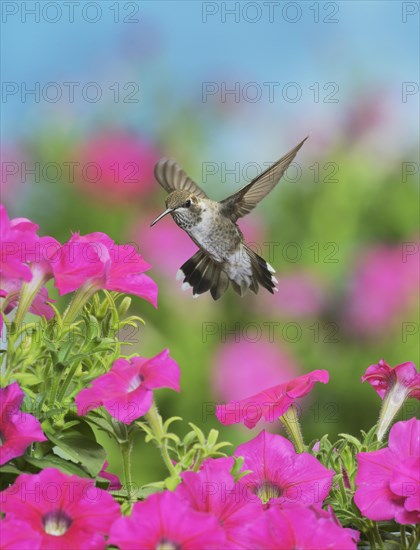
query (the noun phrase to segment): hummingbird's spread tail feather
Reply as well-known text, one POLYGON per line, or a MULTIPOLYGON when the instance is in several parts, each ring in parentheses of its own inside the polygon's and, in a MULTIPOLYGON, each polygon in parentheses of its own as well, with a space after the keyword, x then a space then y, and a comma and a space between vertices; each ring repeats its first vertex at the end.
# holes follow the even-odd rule
POLYGON ((252 272, 252 280, 249 286, 250 290, 256 294, 260 285, 273 294, 277 290, 276 287, 277 280, 273 274, 275 272, 272 266, 252 250, 245 246, 245 249, 249 256, 251 262, 252 272))
POLYGON ((190 287, 193 291, 193 296, 197 297, 201 294, 209 291, 214 300, 218 300, 224 293, 227 289, 230 283, 237 294, 243 297, 248 288, 256 294, 260 285, 272 293, 277 290, 275 285, 277 281, 273 274, 274 270, 267 262, 248 247, 244 246, 243 250, 249 259, 250 271, 240 277, 237 272, 235 276, 226 265, 214 261, 207 253, 202 250, 197 251, 193 256, 182 265, 177 275, 177 279, 183 281, 183 290, 190 287))
POLYGON ((183 280, 183 288, 192 287, 194 297, 210 290, 210 292, 214 300, 219 299, 229 286, 229 278, 223 270, 221 265, 216 262, 202 250, 200 250, 181 266, 177 279, 183 280))

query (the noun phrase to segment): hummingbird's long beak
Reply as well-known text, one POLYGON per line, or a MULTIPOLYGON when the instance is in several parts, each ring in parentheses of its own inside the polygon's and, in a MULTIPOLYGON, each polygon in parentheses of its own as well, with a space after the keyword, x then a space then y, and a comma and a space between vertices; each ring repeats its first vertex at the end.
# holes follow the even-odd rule
POLYGON ((175 210, 174 208, 167 208, 164 212, 159 215, 151 224, 150 226, 152 227, 154 225, 161 219, 168 214, 175 210))

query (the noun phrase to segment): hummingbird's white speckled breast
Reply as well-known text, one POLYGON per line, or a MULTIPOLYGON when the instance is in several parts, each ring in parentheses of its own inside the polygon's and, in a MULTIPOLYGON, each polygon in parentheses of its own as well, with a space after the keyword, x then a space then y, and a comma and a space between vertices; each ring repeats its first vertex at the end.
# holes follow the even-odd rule
POLYGON ((241 233, 238 227, 228 218, 224 215, 220 213, 219 204, 210 200, 208 205, 205 201, 201 201, 202 208, 196 223, 185 229, 192 239, 212 257, 217 262, 226 262, 238 248, 242 239, 241 233))

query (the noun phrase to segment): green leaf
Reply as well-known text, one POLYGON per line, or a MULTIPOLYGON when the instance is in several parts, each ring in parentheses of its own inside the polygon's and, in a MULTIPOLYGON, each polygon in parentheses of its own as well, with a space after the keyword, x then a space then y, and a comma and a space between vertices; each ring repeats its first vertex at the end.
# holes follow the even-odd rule
POLYGON ((171 433, 168 433, 164 435, 162 439, 170 440, 174 441, 176 445, 179 445, 181 442, 179 437, 175 434, 171 433))
POLYGON ((41 459, 37 459, 32 457, 26 458, 26 462, 42 470, 42 469, 50 467, 59 469, 65 473, 72 475, 76 475, 82 477, 90 477, 87 472, 84 468, 57 456, 52 454, 48 454, 50 455, 46 455, 41 459))
POLYGON ((80 463, 89 473, 92 477, 96 477, 100 470, 106 458, 106 452, 102 446, 97 443, 93 432, 89 425, 84 422, 80 422, 79 426, 65 431, 58 435, 49 433, 45 435, 55 444, 53 451, 57 456, 75 463, 80 463))
POLYGON ((188 448, 197 438, 197 433, 196 435, 195 431, 189 431, 185 436, 182 443, 184 447, 188 448))
POLYGON ((216 444, 219 434, 219 432, 215 429, 211 429, 207 438, 207 446, 211 448, 216 444))
POLYGON ((361 449, 361 442, 355 437, 349 434, 344 433, 340 433, 339 436, 346 440, 353 445, 359 450, 361 449))
POLYGON ((43 380, 34 374, 27 372, 29 373, 23 373, 15 372, 14 374, 14 378, 18 381, 20 385, 25 387, 30 386, 34 386, 40 384, 43 380))
POLYGON ((175 490, 181 481, 181 479, 177 477, 169 477, 164 480, 165 486, 168 490, 173 491, 175 490))
POLYGON ((178 421, 182 421, 182 417, 176 416, 175 416, 168 419, 164 422, 163 427, 165 433, 167 432, 170 425, 174 422, 178 421))
POLYGON ((18 475, 22 473, 22 471, 18 469, 18 468, 11 464, 4 464, 4 465, 0 467, 0 473, 8 473, 18 475))
POLYGON ((195 433, 201 446, 205 447, 205 438, 203 433, 196 425, 191 422, 188 423, 195 433))
POLYGON ((221 442, 213 446, 212 451, 217 451, 222 448, 229 446, 233 446, 234 445, 230 442, 221 442))
POLYGON ((165 488, 165 483, 163 482, 156 482, 145 485, 139 489, 138 494, 140 498, 144 499, 148 496, 155 493, 160 492, 162 492, 165 488))

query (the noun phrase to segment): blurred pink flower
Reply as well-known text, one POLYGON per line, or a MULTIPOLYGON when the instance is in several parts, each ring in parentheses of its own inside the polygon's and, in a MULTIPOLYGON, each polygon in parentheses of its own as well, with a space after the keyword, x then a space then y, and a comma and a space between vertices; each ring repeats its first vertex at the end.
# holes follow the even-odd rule
POLYGON ((401 524, 412 524, 420 522, 420 421, 413 417, 408 421, 396 423, 391 429, 387 448, 371 452, 362 452, 357 455, 358 467, 356 478, 357 489, 355 495, 354 500, 363 515, 374 521, 381 521, 393 519, 401 524))
POLYGON ((104 406, 111 416, 122 422, 129 424, 141 416, 147 413, 153 402, 153 390, 160 388, 170 388, 179 391, 180 370, 178 365, 169 355, 169 350, 165 349, 157 355, 149 359, 136 356, 128 360, 121 358, 114 362, 110 371, 93 380, 91 387, 81 390, 75 398, 78 414, 81 416, 85 415, 91 410, 104 406))
POLYGON ((259 500, 250 501, 247 497, 246 492, 242 490, 242 486, 236 483, 230 472, 235 462, 232 457, 214 459, 210 458, 204 461, 200 468, 199 472, 185 472, 181 474, 183 482, 177 487, 176 492, 187 500, 195 510, 213 514, 226 532, 227 542, 225 548, 246 548, 246 543, 244 527, 253 521, 263 512, 259 500))
MULTIPOLYGON (((155 268, 156 272, 176 281, 176 274, 181 265, 197 251, 197 247, 186 233, 177 227, 169 216, 151 228, 150 224, 160 212, 156 211, 156 215, 151 213, 150 218, 144 219, 140 225, 134 231, 135 237, 135 241, 141 243, 141 247, 144 254, 150 261, 155 268)), ((175 287, 179 287, 178 282, 175 287)))
POLYGON ((248 528, 250 548, 257 548, 261 550, 293 550, 297 548, 301 550, 356 550, 360 535, 357 531, 342 527, 331 511, 326 511, 316 507, 281 508, 276 506, 269 509, 248 528))
POLYGON ((307 506, 314 504, 320 507, 329 493, 334 472, 326 468, 313 456, 306 452, 297 454, 292 444, 288 439, 276 434, 271 434, 263 430, 259 435, 250 441, 239 446, 235 451, 235 456, 244 458, 243 469, 252 471, 240 479, 238 483, 242 486, 249 501, 254 496, 259 498, 263 504, 278 505, 282 507, 307 506))
POLYGON ((9 206, 16 203, 23 194, 27 192, 28 182, 26 175, 26 167, 29 163, 25 153, 16 143, 12 144, 10 143, 6 144, 4 140, 0 147, 0 157, 1 161, 0 166, 0 196, 9 206))
POLYGON ((279 281, 278 286, 278 291, 273 296, 267 297, 265 301, 268 302, 268 298, 271 298, 268 308, 283 317, 288 316, 295 318, 299 318, 314 317, 319 315, 325 307, 327 303, 327 295, 324 286, 315 278, 311 274, 303 272, 299 272, 288 275, 282 276, 277 276, 279 281))
POLYGON ((389 103, 387 94, 382 89, 369 91, 358 97, 355 97, 348 109, 344 111, 344 119, 342 123, 344 130, 346 139, 351 142, 357 142, 366 134, 377 128, 387 128, 391 120, 390 113, 393 107, 389 103))
MULTIPOLYGON (((241 326, 242 334, 235 337, 230 337, 228 342, 221 345, 215 354, 212 362, 213 384, 216 395, 221 401, 230 401, 234 399, 242 399, 271 386, 288 381, 298 375, 299 371, 298 367, 294 360, 278 345, 261 338, 262 327, 252 322, 247 325, 241 326), (253 339, 257 336, 258 340, 253 339)), ((205 337, 209 339, 215 336, 223 341, 227 338, 227 330, 234 328, 228 324, 218 323, 209 323, 203 327, 205 337)))
POLYGON ((262 244, 266 239, 266 229, 262 220, 256 214, 252 217, 241 218, 238 220, 238 224, 244 236, 245 240, 252 250, 261 255, 265 254, 262 248, 262 244))
POLYGON ((56 285, 61 295, 74 291, 84 285, 94 290, 104 289, 133 294, 148 301, 157 307, 157 284, 143 272, 152 268, 142 257, 133 245, 117 245, 110 237, 103 233, 97 232, 82 236, 78 233, 73 234, 69 241, 63 245, 52 261, 55 280, 56 285))
POLYGON ((151 144, 141 137, 116 131, 109 132, 94 136, 84 145, 80 155, 83 168, 84 178, 79 182, 82 189, 96 200, 111 202, 125 202, 146 194, 155 186, 153 171, 154 167, 160 156, 159 152, 151 144))
POLYGON ((31 281, 32 274, 27 263, 27 254, 34 249, 39 240, 37 233, 38 225, 25 218, 15 218, 10 220, 4 205, 0 204, 0 243, 1 247, 0 268, 0 275, 5 278, 15 279, 16 278, 26 281, 31 281))
POLYGON ((128 516, 122 516, 112 525, 109 540, 109 544, 118 546, 119 550, 154 550, 158 548, 170 548, 186 550, 219 550, 226 547, 226 540, 225 533, 214 516, 194 510, 185 499, 175 493, 167 490, 161 493, 152 494, 145 500, 134 504, 132 514, 128 516))
POLYGON ((122 489, 122 485, 118 476, 117 475, 107 471, 107 469, 109 465, 108 461, 105 461, 102 467, 102 468, 98 474, 98 477, 100 477, 109 481, 109 485, 107 489, 109 491, 118 491, 122 489))
POLYGON ((0 388, 0 466, 17 457, 23 455, 28 446, 35 441, 46 441, 47 439, 43 433, 40 423, 33 415, 20 411, 20 407, 24 398, 24 394, 17 383, 15 382, 4 388, 0 388))
POLYGON ((0 506, 1 511, 6 513, 6 521, 11 528, 19 529, 22 521, 27 526, 29 531, 37 531, 41 537, 41 549, 46 550, 66 550, 77 548, 89 548, 93 550, 105 549, 105 538, 112 524, 120 515, 120 507, 108 492, 95 487, 94 480, 66 474, 54 468, 46 468, 36 475, 20 474, 12 486, 1 493, 0 506))
POLYGON ((286 413, 289 408, 295 401, 298 398, 306 396, 312 389, 316 382, 320 382, 326 384, 329 380, 329 373, 325 370, 316 370, 296 378, 286 383, 277 385, 239 401, 232 401, 227 404, 216 406, 216 416, 223 425, 229 425, 242 422, 247 428, 252 429, 259 422, 262 417, 268 422, 274 422, 286 413))
POLYGON ((352 278, 346 301, 342 324, 351 332, 362 335, 376 335, 381 333, 392 325, 410 303, 410 298, 416 293, 420 283, 419 248, 417 248, 417 253, 408 253, 402 244, 396 247, 378 247, 367 251, 362 257, 352 278))

